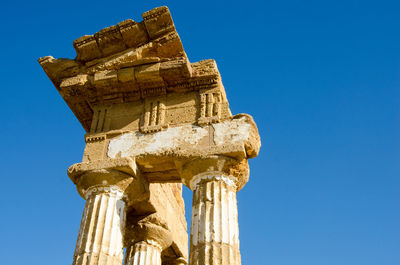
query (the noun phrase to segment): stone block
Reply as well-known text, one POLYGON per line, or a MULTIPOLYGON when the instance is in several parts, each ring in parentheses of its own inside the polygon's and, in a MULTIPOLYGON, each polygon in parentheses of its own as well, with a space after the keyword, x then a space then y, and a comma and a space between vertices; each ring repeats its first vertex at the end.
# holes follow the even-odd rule
POLYGON ((131 68, 127 68, 119 69, 118 72, 118 81, 122 83, 135 82, 135 71, 134 67, 129 67, 131 68))
POLYGON ((63 80, 60 85, 60 87, 59 91, 62 95, 64 98, 68 98, 78 96, 83 96, 83 93, 85 93, 85 88, 89 87, 91 84, 90 76, 82 74, 76 76, 64 79, 63 80))
POLYGON ((117 85, 118 81, 117 71, 113 70, 109 71, 104 71, 96 72, 94 75, 94 85, 99 88, 105 88, 107 87, 111 89, 113 85, 114 86, 117 85))
POLYGON ((48 76, 57 87, 65 77, 71 77, 80 74, 80 65, 76 61, 68 59, 60 58, 61 59, 56 59, 51 56, 46 56, 39 59, 38 61, 48 76))
POLYGON ((101 50, 99 48, 95 37, 91 35, 86 35, 76 39, 73 43, 73 45, 76 51, 77 55, 76 59, 80 61, 84 61, 84 62, 96 59, 97 58, 101 58, 102 56, 101 50))
POLYGON ((187 245, 188 237, 186 228, 187 224, 185 218, 184 204, 181 196, 177 198, 174 196, 172 189, 175 184, 173 183, 149 183, 149 192, 150 196, 149 200, 156 210, 157 212, 157 216, 167 224, 169 230, 172 232, 174 245, 173 243, 174 252, 179 256, 188 257, 187 249, 187 245))
POLYGON ((120 52, 126 49, 126 47, 121 34, 117 25, 115 25, 101 30, 95 34, 95 37, 97 41, 100 50, 101 50, 103 57, 106 56, 119 52, 120 52))
POLYGON ((161 58, 187 57, 184 51, 182 43, 178 34, 175 31, 163 36, 155 41, 154 40, 154 44, 156 47, 156 54, 161 58))
POLYGON ((137 47, 144 44, 148 41, 148 37, 146 29, 144 22, 138 23, 137 23, 130 19, 129 19, 118 23, 118 24, 123 40, 126 46, 130 48, 135 47, 137 47))
POLYGON ((64 88, 76 86, 77 87, 81 87, 86 86, 90 84, 89 76, 84 74, 80 74, 69 78, 63 79, 63 80, 60 85, 60 88, 64 88))
POLYGON ((168 8, 165 6, 161 6, 163 7, 158 7, 144 13, 143 14, 142 16, 150 39, 154 39, 162 35, 175 30, 174 24, 170 13, 168 8))
POLYGON ((181 57, 173 60, 166 61, 161 63, 160 66, 160 74, 165 81, 170 84, 170 83, 174 83, 178 80, 180 80, 185 79, 190 77, 192 73, 192 69, 189 60, 185 57, 181 57))
POLYGON ((135 68, 135 77, 137 82, 162 82, 163 80, 160 75, 160 63, 153 63, 155 64, 150 64, 139 66, 135 68))

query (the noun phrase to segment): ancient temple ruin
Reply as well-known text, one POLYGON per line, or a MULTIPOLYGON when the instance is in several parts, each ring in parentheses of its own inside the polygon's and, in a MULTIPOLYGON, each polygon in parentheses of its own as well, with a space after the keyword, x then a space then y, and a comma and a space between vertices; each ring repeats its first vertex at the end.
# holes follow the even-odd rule
POLYGON ((127 20, 101 30, 93 35, 86 35, 72 42, 77 54, 76 59, 55 59, 50 56, 40 58, 39 62, 54 85, 86 131, 84 155, 81 163, 74 164, 68 170, 68 175, 76 186, 79 194, 86 200, 73 259, 73 265, 122 265, 151 265, 185 264, 198 265, 241 265, 236 194, 247 183, 249 176, 248 159, 257 156, 260 146, 260 140, 257 128, 251 116, 244 114, 232 115, 218 69, 214 59, 191 63, 184 50, 167 7, 158 7, 143 14, 143 22, 127 20), (182 183, 193 191, 190 246, 188 254, 188 238, 182 194, 182 183))

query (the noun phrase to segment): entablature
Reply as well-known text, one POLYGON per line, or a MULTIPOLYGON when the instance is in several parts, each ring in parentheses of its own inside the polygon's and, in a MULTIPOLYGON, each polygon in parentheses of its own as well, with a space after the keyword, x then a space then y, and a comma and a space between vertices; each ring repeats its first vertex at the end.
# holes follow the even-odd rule
MULTIPOLYGON (((74 41, 73 45, 78 55, 74 60, 66 59, 56 59, 50 56, 40 58, 39 62, 59 92, 87 132, 98 131, 92 126, 99 108, 106 108, 115 104, 134 103, 140 108, 156 97, 161 97, 171 94, 181 94, 196 92, 196 99, 199 103, 199 116, 190 122, 204 124, 220 121, 218 109, 222 103, 226 103, 227 112, 230 112, 220 74, 214 60, 205 60, 195 63, 190 63, 174 25, 171 16, 167 7, 159 7, 143 14, 143 21, 138 23, 131 20, 127 20, 110 27, 101 30, 93 35, 86 35, 74 41)), ((142 132, 152 132, 161 130, 167 127, 153 123, 139 126, 142 132)), ((150 112, 144 108, 143 113, 150 112)))
POLYGON ((139 131, 119 130, 113 130, 102 133, 90 133, 86 135, 86 147, 84 153, 83 162, 106 159, 129 158, 135 159, 141 173, 150 182, 181 182, 177 164, 181 164, 194 159, 204 158, 216 155, 221 155, 233 158, 238 161, 245 160, 257 156, 261 145, 257 127, 251 116, 244 114, 239 114, 227 120, 217 123, 204 125, 200 126, 191 124, 186 124, 168 128, 167 130, 151 133, 143 133, 139 131))

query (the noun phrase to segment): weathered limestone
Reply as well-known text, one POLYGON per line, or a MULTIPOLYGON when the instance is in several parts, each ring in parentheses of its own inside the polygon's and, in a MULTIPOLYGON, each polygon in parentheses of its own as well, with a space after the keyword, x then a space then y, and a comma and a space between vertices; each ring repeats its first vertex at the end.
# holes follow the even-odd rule
POLYGON ((125 265, 152 265, 154 264, 161 265, 162 261, 161 256, 161 252, 171 245, 172 241, 171 233, 165 225, 156 217, 151 215, 143 218, 139 221, 135 221, 128 229, 127 242, 127 251, 125 265))
POLYGON ((183 265, 188 263, 188 256, 191 265, 240 265, 236 193, 247 183, 249 175, 248 160, 257 156, 261 145, 257 127, 252 117, 246 114, 232 115, 219 71, 214 59, 191 63, 184 50, 167 7, 158 7, 143 14, 143 22, 127 20, 93 34, 81 37, 72 42, 77 54, 76 59, 56 59, 50 56, 42 57, 39 62, 52 82, 87 132, 82 162, 71 166, 68 171, 69 176, 86 202, 74 257, 74 265, 121 265, 125 248, 125 265, 183 265), (188 252, 188 239, 182 194, 182 183, 193 190, 192 229, 190 241, 190 256, 188 252))
POLYGON ((204 176, 198 179, 200 183, 194 186, 193 204, 192 213, 192 224, 190 262, 191 265, 204 264, 224 264, 237 265, 241 264, 240 260, 239 243, 239 237, 237 210, 236 199, 236 187, 231 179, 227 176, 216 173, 210 175, 204 176))
POLYGON ((247 182, 249 174, 247 160, 238 161, 232 158, 218 155, 194 160, 187 163, 182 167, 182 174, 184 183, 194 191, 193 198, 191 235, 190 254, 190 265, 213 265, 217 264, 226 265, 240 265, 241 263, 239 248, 239 241, 238 218, 236 196, 236 192, 247 182))
POLYGON ((135 165, 131 159, 127 158, 125 159, 117 159, 93 163, 86 163, 76 164, 70 167, 68 171, 70 177, 77 185, 78 190, 85 197, 86 202, 74 255, 73 265, 110 264, 121 264, 123 257, 123 237, 125 229, 126 203, 127 197, 124 193, 129 184, 132 182, 135 174, 135 165))
POLYGON ((161 259, 161 254, 162 250, 160 246, 156 242, 148 241, 142 241, 136 243, 132 245, 127 248, 127 259, 124 265, 161 265, 162 260, 161 259))
POLYGON ((123 192, 114 186, 94 186, 87 191, 87 198, 79 233, 75 251, 73 265, 93 264, 121 264, 123 257, 123 235, 125 227, 125 204, 123 192))

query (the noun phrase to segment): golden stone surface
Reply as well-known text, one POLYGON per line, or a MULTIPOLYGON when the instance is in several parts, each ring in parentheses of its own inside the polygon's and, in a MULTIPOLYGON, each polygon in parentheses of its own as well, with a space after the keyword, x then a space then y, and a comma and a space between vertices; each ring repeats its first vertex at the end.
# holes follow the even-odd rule
POLYGON ((151 264, 185 264, 188 259, 188 239, 182 194, 182 183, 195 191, 194 211, 202 211, 204 205, 220 216, 211 217, 207 211, 192 217, 192 225, 203 239, 191 239, 190 264, 240 264, 237 222, 236 193, 248 182, 249 172, 247 159, 257 156, 261 145, 257 127, 251 116, 244 114, 232 116, 219 71, 214 59, 191 63, 184 50, 167 7, 158 7, 143 14, 143 22, 126 20, 91 35, 83 36, 72 42, 77 54, 75 59, 58 59, 48 56, 39 59, 39 63, 86 131, 85 140, 86 144, 82 162, 71 166, 67 172, 80 193, 87 201, 73 264, 121 264, 121 245, 127 249, 126 264, 146 264, 135 261, 142 259, 151 264), (230 209, 227 223, 233 228, 215 233, 214 228, 223 229, 225 209, 230 209), (101 230, 106 236, 99 238, 93 229, 101 230), (111 231, 121 231, 117 239, 111 236, 111 231), (206 226, 212 228, 214 232, 200 230, 206 226), (227 257, 229 251, 233 251, 234 258, 227 257), (233 233, 235 239, 224 238, 233 233), (212 194, 210 201, 204 192, 212 194), (207 256, 209 247, 212 251, 212 256, 207 256), (120 220, 119 224, 112 222, 116 218, 120 220), (224 239, 209 239, 216 236, 224 239), (115 199, 115 189, 119 197, 115 199), (217 249, 225 249, 218 254, 217 249))

